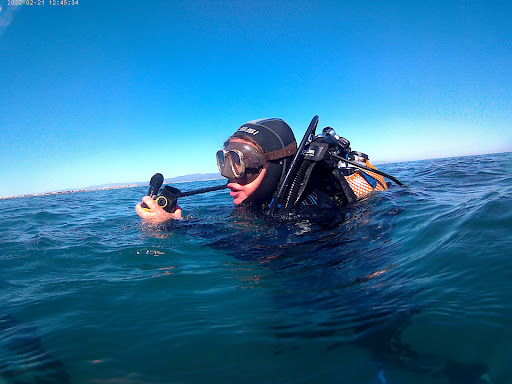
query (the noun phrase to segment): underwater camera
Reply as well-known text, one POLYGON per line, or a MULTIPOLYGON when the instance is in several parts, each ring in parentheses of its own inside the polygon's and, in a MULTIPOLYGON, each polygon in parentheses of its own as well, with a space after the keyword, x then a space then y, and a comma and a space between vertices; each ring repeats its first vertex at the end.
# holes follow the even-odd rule
MULTIPOLYGON (((167 185, 160 191, 160 188, 165 180, 161 173, 157 173, 151 177, 148 194, 155 202, 167 212, 172 213, 176 210, 177 200, 180 197, 184 197, 228 188, 226 184, 210 187, 184 192, 182 192, 177 188, 167 185)), ((144 203, 140 204, 145 211, 150 211, 149 207, 144 203)))
POLYGON ((172 214, 176 209, 177 200, 181 193, 179 189, 169 186, 165 186, 162 190, 160 194, 156 199, 156 203, 166 211, 172 214))
MULTIPOLYGON (((153 175, 150 181, 149 189, 147 195, 151 197, 156 203, 166 211, 170 213, 174 212, 176 208, 177 200, 180 194, 180 190, 176 188, 169 186, 165 186, 162 190, 158 196, 160 188, 164 181, 164 177, 161 173, 157 173, 153 175)), ((142 203, 141 207, 147 211, 150 211, 149 207, 144 203, 142 203)))

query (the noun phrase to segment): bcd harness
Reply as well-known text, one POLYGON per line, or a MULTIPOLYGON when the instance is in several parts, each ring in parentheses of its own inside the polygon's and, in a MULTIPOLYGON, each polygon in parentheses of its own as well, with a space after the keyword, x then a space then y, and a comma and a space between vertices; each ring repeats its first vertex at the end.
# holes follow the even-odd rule
POLYGON ((398 185, 403 186, 397 179, 378 170, 369 162, 367 155, 350 149, 350 142, 346 139, 337 135, 331 127, 324 128, 321 134, 315 136, 315 131, 318 124, 318 116, 314 116, 303 138, 287 173, 281 182, 274 197, 269 206, 269 214, 287 214, 302 200, 315 190, 319 190, 325 193, 339 205, 345 205, 354 202, 359 198, 374 190, 384 190, 388 188, 383 176, 395 181, 398 185))

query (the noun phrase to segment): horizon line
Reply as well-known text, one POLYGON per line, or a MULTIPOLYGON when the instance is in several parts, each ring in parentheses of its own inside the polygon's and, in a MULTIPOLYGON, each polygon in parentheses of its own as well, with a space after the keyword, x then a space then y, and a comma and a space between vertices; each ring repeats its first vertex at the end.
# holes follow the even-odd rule
MULTIPOLYGON (((107 185, 95 187, 87 187, 76 189, 65 189, 48 192, 39 192, 27 194, 0 197, 0 200, 4 200, 17 198, 42 196, 71 193, 97 191, 102 190, 119 189, 137 187, 145 186, 149 185, 142 182, 137 182, 135 183, 130 183, 118 185, 107 185)), ((467 155, 459 155, 436 158, 429 158, 412 160, 388 161, 382 161, 374 163, 373 165, 385 165, 432 160, 439 160, 455 158, 480 156, 501 154, 512 153, 512 151, 506 151, 502 152, 497 152, 477 154, 467 155)), ((214 180, 219 180, 224 177, 219 177, 217 178, 213 178, 197 180, 185 180, 172 182, 175 184, 214 180)), ((184 175, 171 177, 167 179, 174 179, 189 176, 197 175, 203 173, 195 173, 184 175)), ((212 174, 213 175, 217 173, 205 173, 204 175, 212 174)), ((169 184, 168 182, 164 182, 164 184, 169 184)))

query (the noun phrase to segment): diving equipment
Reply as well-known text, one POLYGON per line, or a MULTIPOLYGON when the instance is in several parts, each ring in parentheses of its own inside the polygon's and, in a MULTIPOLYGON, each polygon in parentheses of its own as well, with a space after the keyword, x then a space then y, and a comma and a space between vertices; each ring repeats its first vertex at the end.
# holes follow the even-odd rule
POLYGON ((291 183, 295 177, 302 160, 302 153, 307 143, 311 141, 317 127, 319 119, 318 115, 315 115, 311 121, 306 131, 288 170, 285 176, 281 181, 278 187, 277 192, 270 203, 269 208, 269 214, 274 214, 276 210, 281 207, 281 203, 283 198, 285 194, 290 188, 291 183))
MULTIPOLYGON (((155 200, 158 194, 158 192, 164 181, 164 177, 161 173, 157 173, 152 176, 152 177, 150 181, 149 187, 147 195, 151 197, 154 201, 155 200)), ((148 210, 149 207, 144 203, 142 203, 142 208, 148 210)))
POLYGON ((301 142, 290 167, 286 175, 282 180, 270 204, 268 213, 271 215, 276 213, 285 214, 289 213, 298 203, 315 189, 323 192, 333 199, 339 206, 351 203, 373 190, 384 190, 388 188, 382 177, 383 176, 403 186, 396 178, 376 169, 368 162, 368 156, 361 152, 352 151, 348 140, 336 134, 333 128, 329 127, 324 128, 321 134, 315 136, 315 131, 319 120, 318 116, 314 116, 301 142))
MULTIPOLYGON (((151 179, 148 194, 161 207, 167 212, 172 213, 175 211, 178 197, 185 197, 219 190, 227 188, 226 184, 210 187, 202 188, 195 190, 183 192, 176 188, 167 185, 162 190, 158 196, 159 187, 163 184, 164 179, 162 174, 156 173, 151 179)), ((142 208, 147 211, 150 211, 149 207, 144 203, 141 204, 142 208)))
POLYGON ((172 213, 176 210, 176 206, 178 197, 180 197, 180 190, 176 188, 166 185, 162 190, 159 196, 154 201, 167 212, 172 213))
POLYGON ((266 153, 262 153, 255 145, 243 142, 228 141, 224 149, 217 151, 216 155, 218 168, 222 176, 232 180, 236 179, 239 184, 247 184, 255 180, 268 161, 275 160, 287 155, 295 150, 294 143, 283 150, 279 150, 266 153))

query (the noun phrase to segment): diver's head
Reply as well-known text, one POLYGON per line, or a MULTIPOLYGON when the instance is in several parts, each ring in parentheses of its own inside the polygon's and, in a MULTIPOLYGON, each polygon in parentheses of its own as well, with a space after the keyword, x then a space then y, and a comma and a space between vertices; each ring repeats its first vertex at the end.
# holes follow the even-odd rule
POLYGON ((223 149, 217 152, 217 162, 221 174, 229 180, 228 186, 234 199, 234 204, 261 204, 268 203, 272 198, 281 179, 285 174, 297 149, 295 138, 290 127, 281 119, 274 118, 257 120, 246 123, 239 128, 226 142, 223 149))

